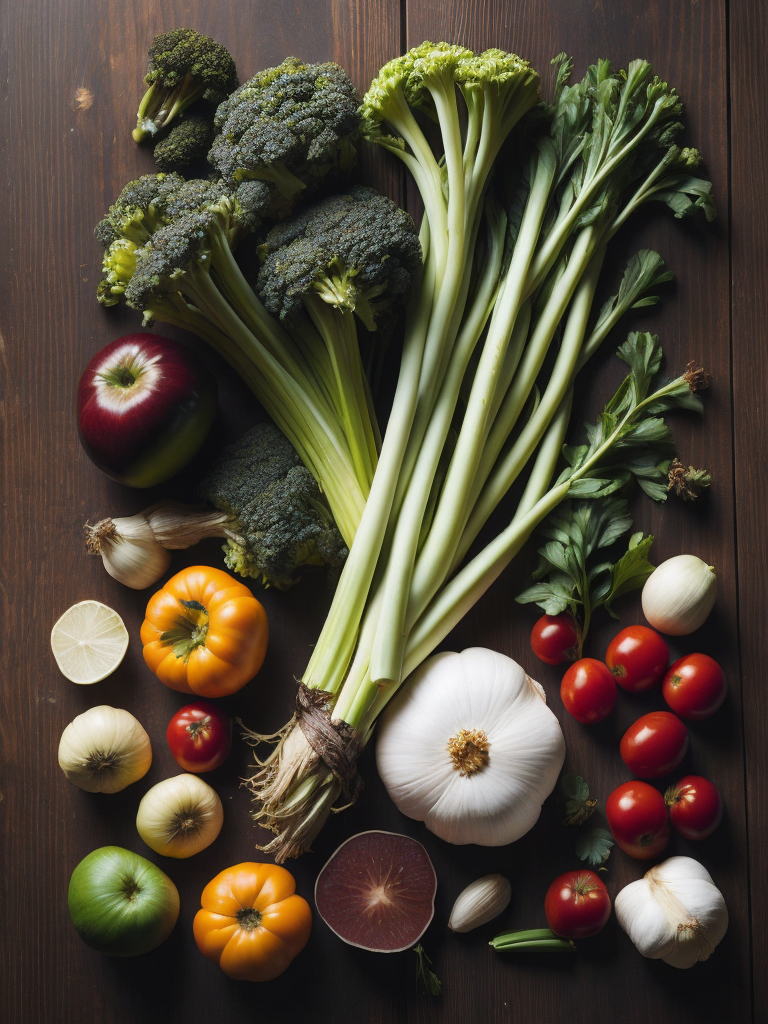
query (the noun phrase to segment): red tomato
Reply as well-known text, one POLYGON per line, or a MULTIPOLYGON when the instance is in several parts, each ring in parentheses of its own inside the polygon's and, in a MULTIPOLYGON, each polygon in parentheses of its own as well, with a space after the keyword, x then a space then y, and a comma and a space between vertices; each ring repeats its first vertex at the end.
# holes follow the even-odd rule
POLYGON ((620 686, 628 692, 636 693, 651 689, 660 683, 668 666, 669 656, 668 646, 659 634, 648 627, 635 624, 620 631, 608 646, 605 661, 620 686))
POLYGON ((604 720, 616 704, 617 694, 616 683, 612 673, 603 662, 590 658, 582 658, 567 669, 561 682, 561 698, 566 709, 576 720, 584 724, 592 724, 604 720))
POLYGON ((685 656, 674 662, 665 675, 662 684, 662 693, 667 704, 682 718, 689 720, 703 720, 719 709, 725 699, 727 688, 727 684, 724 672, 717 662, 706 654, 694 653, 685 656))
POLYGON ((545 898, 545 914, 550 929, 561 937, 571 939, 584 938, 597 934, 606 924, 611 912, 611 901, 604 883, 594 872, 585 869, 567 872, 554 880, 548 888, 545 898))
POLYGON ((172 754, 178 764, 188 772, 197 774, 211 771, 221 765, 228 755, 231 744, 231 719, 212 703, 201 700, 181 708, 171 719, 167 729, 166 736, 172 754))
POLYGON ((655 711, 642 716, 625 732, 620 744, 620 754, 628 768, 636 775, 642 778, 656 778, 668 774, 680 764, 688 748, 688 732, 682 721, 674 714, 664 711, 655 711))
POLYGON ((707 838, 716 830, 722 818, 723 808, 721 797, 715 785, 704 777, 691 775, 685 777, 673 786, 668 788, 664 797, 673 826, 680 835, 690 840, 701 840, 707 838))
POLYGON ((669 840, 670 831, 666 804, 662 795, 659 791, 645 782, 633 781, 621 785, 611 793, 606 802, 606 818, 617 845, 630 856, 643 860, 653 858, 664 850, 669 840))
POLYGON ((534 624, 531 634, 531 646, 536 657, 547 664, 558 665, 566 661, 572 661, 577 656, 579 647, 579 635, 575 621, 569 613, 565 612, 555 616, 544 615, 534 624))

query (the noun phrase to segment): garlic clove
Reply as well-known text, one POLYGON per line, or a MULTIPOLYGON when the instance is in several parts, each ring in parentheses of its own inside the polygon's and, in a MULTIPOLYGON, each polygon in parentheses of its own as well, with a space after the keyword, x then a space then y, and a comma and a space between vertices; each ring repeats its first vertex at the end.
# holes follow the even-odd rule
POLYGON ((465 888, 455 901, 447 926, 455 932, 464 933, 492 920, 505 910, 511 899, 511 883, 498 872, 480 878, 465 888))

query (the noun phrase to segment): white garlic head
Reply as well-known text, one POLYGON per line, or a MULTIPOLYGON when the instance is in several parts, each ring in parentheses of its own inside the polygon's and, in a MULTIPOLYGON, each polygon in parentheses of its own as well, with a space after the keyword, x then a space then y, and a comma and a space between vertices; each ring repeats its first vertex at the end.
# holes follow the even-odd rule
POLYGON ((688 968, 708 958, 724 936, 728 925, 728 914, 724 899, 706 869, 693 858, 679 856, 670 858, 650 869, 643 878, 631 883, 619 892, 613 905, 619 923, 643 956, 656 959, 678 968, 688 968))

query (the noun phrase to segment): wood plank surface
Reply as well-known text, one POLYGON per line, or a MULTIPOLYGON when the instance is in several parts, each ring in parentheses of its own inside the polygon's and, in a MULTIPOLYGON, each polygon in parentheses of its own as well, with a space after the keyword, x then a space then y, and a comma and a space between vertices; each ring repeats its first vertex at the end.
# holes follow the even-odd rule
MULTIPOLYGON (((765 326, 761 312, 765 219, 764 98, 753 85, 766 14, 747 0, 652 0, 640 6, 627 0, 293 0, 170 1, 161 7, 144 0, 8 0, 1 5, 0 168, 6 244, 0 250, 0 357, 2 361, 2 714, 0 718, 0 902, 6 918, 0 946, 0 1020, 5 1024, 188 1024, 206 1021, 336 1024, 343 1021, 485 1024, 760 1022, 768 1016, 763 909, 768 876, 763 848, 768 812, 763 726, 768 709, 759 646, 766 612, 764 514, 766 479, 765 326), (94 300, 101 262, 92 229, 124 182, 154 168, 150 154, 131 140, 147 47, 156 33, 184 24, 210 34, 230 48, 243 78, 288 56, 341 62, 362 91, 384 61, 427 38, 515 50, 549 78, 549 59, 562 50, 573 55, 576 75, 601 56, 619 67, 640 56, 677 89, 685 103, 686 143, 700 148, 717 196, 719 219, 713 226, 642 213, 613 244, 608 264, 618 267, 640 246, 657 248, 676 275, 658 308, 636 311, 607 343, 577 405, 592 418, 622 374, 611 354, 630 327, 659 334, 671 372, 695 358, 713 375, 704 418, 673 417, 674 436, 685 460, 711 470, 714 487, 700 506, 635 504, 635 528, 654 533, 653 561, 691 550, 719 569, 719 602, 705 629, 671 644, 672 655, 700 649, 722 661, 731 685, 727 703, 714 719, 694 726, 683 770, 710 776, 723 792, 727 817, 717 834, 701 845, 674 839, 668 851, 700 858, 727 898, 729 932, 709 963, 684 972, 641 958, 614 920, 569 960, 503 958, 486 945, 499 930, 544 925, 542 897, 551 878, 577 864, 554 799, 531 834, 503 849, 449 846, 397 812, 377 777, 371 749, 361 759, 366 788, 357 805, 330 820, 311 853, 288 865, 310 902, 317 873, 336 847, 355 832, 376 828, 407 833, 425 843, 439 878, 435 917, 423 941, 444 984, 438 999, 417 991, 412 952, 377 956, 342 944, 317 916, 309 945, 282 978, 264 985, 231 982, 195 947, 191 927, 203 886, 224 866, 259 857, 242 779, 250 774, 251 753, 238 742, 229 763, 209 777, 225 803, 225 827, 214 845, 188 861, 168 861, 150 853, 134 830, 138 801, 149 786, 179 771, 164 742, 165 726, 183 699, 160 684, 144 665, 138 634, 149 593, 130 591, 113 581, 82 545, 82 523, 109 514, 130 515, 163 495, 192 501, 201 464, 263 414, 219 357, 196 345, 221 388, 220 415, 199 459, 167 485, 142 494, 106 480, 83 454, 77 435, 73 396, 84 365, 103 344, 140 326, 130 309, 103 310, 94 300), (183 908, 172 937, 153 953, 131 960, 102 957, 80 942, 66 912, 70 872, 92 848, 124 845, 161 864, 179 887, 183 908), (68 721, 97 702, 127 708, 151 735, 155 759, 146 779, 116 796, 91 796, 68 784, 56 765, 59 738, 68 721), (132 640, 125 661, 113 676, 92 688, 74 686, 60 676, 49 650, 50 628, 65 608, 86 597, 104 601, 123 615, 132 640), (465 936, 445 927, 455 897, 474 877, 499 870, 513 881, 513 900, 503 918, 465 936)), ((639 713, 661 706, 661 696, 621 697, 614 717, 590 731, 567 719, 559 699, 560 670, 533 663, 527 640, 535 614, 514 604, 533 562, 530 550, 493 588, 444 643, 446 650, 482 644, 517 658, 541 681, 566 733, 568 768, 585 776, 601 803, 628 776, 618 756, 618 739, 639 713)), ((257 591, 270 618, 270 647, 263 671, 243 692, 221 703, 253 729, 270 733, 291 715, 296 687, 331 600, 332 584, 316 574, 290 592, 257 591)), ((401 169, 378 153, 363 153, 361 177, 418 211, 401 169)), ((612 896, 645 870, 643 865, 614 850, 605 880, 612 896)), ((213 541, 174 555, 173 570, 197 563, 221 565, 220 545, 213 541)), ((589 653, 600 658, 617 625, 603 618, 594 625, 589 653)), ((621 604, 621 625, 641 620, 638 598, 621 604)))

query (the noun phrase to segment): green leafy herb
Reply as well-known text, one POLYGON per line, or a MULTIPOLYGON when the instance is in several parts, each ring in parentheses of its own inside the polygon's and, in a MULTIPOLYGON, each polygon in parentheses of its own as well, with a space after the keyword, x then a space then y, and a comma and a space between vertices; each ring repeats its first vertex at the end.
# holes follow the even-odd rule
POLYGON ((614 843, 611 833, 606 828, 596 827, 579 836, 575 847, 575 851, 580 860, 585 861, 593 868, 602 868, 609 856, 614 843))
POLYGON ((626 551, 613 563, 597 556, 612 545, 631 528, 632 522, 626 499, 612 495, 596 501, 586 499, 565 502, 546 519, 540 532, 547 542, 539 551, 540 562, 532 577, 537 582, 517 597, 518 603, 536 603, 546 614, 556 615, 568 609, 580 625, 580 649, 595 611, 603 606, 613 617, 612 602, 621 595, 642 586, 654 568, 647 556, 654 537, 637 533, 632 534, 626 551))
POLYGON ((426 953, 420 942, 414 949, 417 959, 417 983, 423 986, 424 991, 434 996, 438 996, 441 992, 442 985, 440 980, 431 968, 432 962, 426 953))
POLYGON ((561 778, 561 789, 565 802, 565 816, 562 822, 567 825, 578 825, 584 823, 595 811, 597 804, 596 799, 590 797, 589 786, 583 778, 573 773, 564 773, 561 778))

